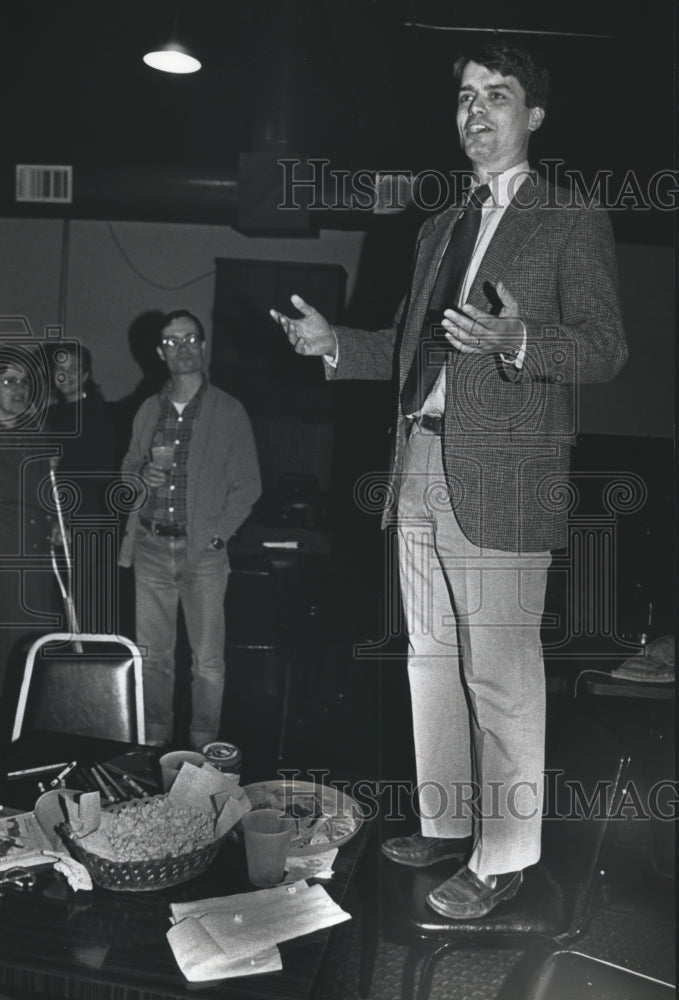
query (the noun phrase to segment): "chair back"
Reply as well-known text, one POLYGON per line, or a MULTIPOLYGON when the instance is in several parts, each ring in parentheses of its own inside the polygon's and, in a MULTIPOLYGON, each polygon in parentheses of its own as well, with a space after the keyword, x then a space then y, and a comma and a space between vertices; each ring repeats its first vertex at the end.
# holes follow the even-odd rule
POLYGON ((541 865, 558 887, 564 914, 564 928, 560 938, 567 940, 581 931, 603 882, 602 865, 605 847, 619 822, 627 818, 622 806, 627 785, 630 757, 610 731, 596 720, 581 713, 563 720, 554 739, 548 731, 541 865))
POLYGON ((136 645, 125 637, 115 635, 52 633, 39 638, 29 649, 20 690, 11 741, 17 740, 24 729, 45 730, 105 738, 131 743, 145 743, 145 735, 141 655, 136 645))
POLYGON ((523 981, 520 985, 506 980, 497 1000, 582 1000, 587 997, 593 1000, 667 1000, 676 994, 675 987, 668 983, 614 964, 574 951, 557 951, 546 958, 535 970, 529 981, 523 981))

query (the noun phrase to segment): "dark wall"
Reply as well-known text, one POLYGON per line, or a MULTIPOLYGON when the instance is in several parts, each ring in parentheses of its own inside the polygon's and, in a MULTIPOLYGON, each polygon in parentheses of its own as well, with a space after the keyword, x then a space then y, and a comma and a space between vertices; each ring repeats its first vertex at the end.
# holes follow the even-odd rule
POLYGON ((624 244, 618 246, 618 257, 623 318, 630 357, 623 371, 609 384, 582 387, 580 394, 580 431, 586 434, 603 434, 671 439, 673 434, 675 405, 674 394, 675 353, 674 268, 674 255, 672 247, 624 244))

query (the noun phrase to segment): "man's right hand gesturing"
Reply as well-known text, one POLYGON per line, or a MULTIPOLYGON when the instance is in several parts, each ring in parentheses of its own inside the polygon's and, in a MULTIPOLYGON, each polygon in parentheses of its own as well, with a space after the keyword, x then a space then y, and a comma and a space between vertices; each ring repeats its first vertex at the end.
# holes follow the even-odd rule
POLYGON ((273 309, 270 310, 270 315, 281 326, 294 350, 299 354, 313 356, 335 356, 337 352, 337 342, 335 334, 331 326, 322 314, 309 305, 299 295, 292 295, 291 300, 292 304, 303 316, 297 320, 284 315, 273 309))

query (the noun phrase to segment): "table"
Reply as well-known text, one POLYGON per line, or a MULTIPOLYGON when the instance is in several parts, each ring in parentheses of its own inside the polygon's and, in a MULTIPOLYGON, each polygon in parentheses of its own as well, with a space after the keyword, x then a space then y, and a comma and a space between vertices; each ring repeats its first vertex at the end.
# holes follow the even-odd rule
POLYGON ((668 818, 673 814, 675 794, 672 783, 676 777, 675 738, 675 683, 641 682, 615 677, 599 671, 583 672, 581 679, 581 697, 588 698, 597 714, 631 751, 633 774, 645 801, 654 787, 665 787, 664 793, 657 801, 656 806, 661 812, 660 817, 649 812, 653 859, 658 872, 673 877, 675 870, 675 823, 668 818))
MULTIPOLYGON (((166 939, 170 902, 203 898, 249 890, 242 845, 228 839, 212 866, 203 875, 183 885, 148 893, 112 892, 95 886, 93 891, 74 893, 51 870, 38 872, 38 886, 30 893, 7 892, 0 900, 0 992, 3 988, 84 1000, 190 1000, 216 1000, 221 997, 242 1000, 306 1000, 310 995, 332 929, 327 929, 280 945, 284 968, 276 973, 225 980, 211 984, 189 984, 179 971, 166 939)), ((101 761, 133 748, 127 745, 54 734, 41 734, 40 738, 13 748, 3 767, 2 775, 20 765, 49 762, 44 753, 55 753, 54 760, 101 761)), ((351 841, 341 847, 335 863, 335 877, 326 887, 333 900, 342 905, 364 849, 368 827, 365 822, 351 841)), ((1 801, 7 806, 16 794, 11 789, 20 782, 0 782, 1 801)))
POLYGON ((585 691, 589 694, 612 698, 623 698, 627 699, 674 702, 676 696, 674 683, 662 682, 640 682, 630 679, 619 678, 600 671, 584 671, 582 677, 582 681, 585 691))

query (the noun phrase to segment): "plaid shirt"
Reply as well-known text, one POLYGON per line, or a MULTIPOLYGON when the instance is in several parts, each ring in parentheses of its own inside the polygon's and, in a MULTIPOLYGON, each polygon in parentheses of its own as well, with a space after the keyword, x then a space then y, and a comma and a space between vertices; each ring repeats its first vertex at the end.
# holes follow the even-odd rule
POLYGON ((167 476, 164 485, 150 490, 148 499, 142 514, 154 521, 168 523, 187 524, 187 466, 190 443, 195 422, 199 412, 207 381, 204 377, 200 388, 179 414, 170 398, 171 382, 167 383, 159 393, 160 412, 152 440, 152 447, 164 445, 175 446, 174 464, 167 476))

